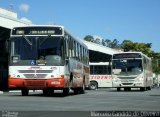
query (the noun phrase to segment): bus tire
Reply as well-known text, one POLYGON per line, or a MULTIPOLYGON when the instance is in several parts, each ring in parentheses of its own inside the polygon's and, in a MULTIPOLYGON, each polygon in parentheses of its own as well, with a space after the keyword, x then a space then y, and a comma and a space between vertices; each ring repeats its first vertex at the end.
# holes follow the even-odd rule
POLYGON ((128 86, 127 91, 131 91, 131 88, 129 87, 128 86))
POLYGON ((22 96, 28 96, 29 92, 29 90, 27 89, 22 89, 21 92, 22 96))
POLYGON ((147 86, 147 90, 151 90, 151 89, 150 85, 148 88, 147 86))
POLYGON ((145 87, 141 87, 140 90, 141 91, 145 91, 147 89, 145 87))
POLYGON ((46 96, 48 95, 48 90, 46 89, 43 90, 43 95, 46 96))
POLYGON ((69 94, 69 88, 64 88, 63 91, 62 95, 63 93, 63 96, 68 96, 69 94))
POLYGON ((128 91, 128 88, 124 88, 124 91, 128 91))
POLYGON ((118 86, 117 91, 120 91, 122 89, 119 87, 118 86))
POLYGON ((54 90, 50 89, 44 89, 43 91, 43 95, 46 96, 51 96, 54 92, 54 90))
POLYGON ((130 87, 126 87, 125 89, 124 87, 124 91, 131 91, 131 88, 130 87))
POLYGON ((98 83, 94 81, 91 81, 89 87, 91 90, 95 90, 98 89, 98 83))
POLYGON ((76 87, 74 90, 74 93, 75 95, 79 93, 79 91, 76 87))

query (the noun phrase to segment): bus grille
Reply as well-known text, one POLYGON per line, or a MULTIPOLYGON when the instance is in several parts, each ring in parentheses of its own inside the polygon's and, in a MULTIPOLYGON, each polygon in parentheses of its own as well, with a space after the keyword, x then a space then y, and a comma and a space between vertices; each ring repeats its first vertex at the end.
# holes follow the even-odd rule
POLYGON ((18 70, 19 73, 52 73, 54 71, 52 70, 18 70))
POLYGON ((38 81, 34 80, 36 81, 27 81, 27 86, 30 87, 45 87, 46 86, 45 81, 38 81))
POLYGON ((134 83, 121 83, 124 85, 132 85, 134 83))
POLYGON ((45 78, 46 78, 47 74, 24 74, 25 78, 32 78, 30 79, 35 78, 37 78, 41 79, 42 77, 42 79, 45 78))
POLYGON ((18 70, 19 73, 35 73, 35 70, 18 70))

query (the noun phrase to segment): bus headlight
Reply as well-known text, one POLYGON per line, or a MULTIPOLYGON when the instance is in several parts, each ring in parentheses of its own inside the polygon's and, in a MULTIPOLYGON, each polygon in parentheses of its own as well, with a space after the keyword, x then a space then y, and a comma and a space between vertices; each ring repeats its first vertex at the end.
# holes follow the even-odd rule
POLYGON ((137 82, 143 81, 143 77, 140 77, 135 80, 137 82))
POLYGON ((144 74, 139 74, 135 80, 135 82, 142 82, 144 78, 143 75, 144 74))
POLYGON ((113 78, 113 82, 120 82, 120 79, 116 78, 113 78))
POLYGON ((15 78, 17 76, 14 74, 11 75, 10 73, 9 78, 15 78))

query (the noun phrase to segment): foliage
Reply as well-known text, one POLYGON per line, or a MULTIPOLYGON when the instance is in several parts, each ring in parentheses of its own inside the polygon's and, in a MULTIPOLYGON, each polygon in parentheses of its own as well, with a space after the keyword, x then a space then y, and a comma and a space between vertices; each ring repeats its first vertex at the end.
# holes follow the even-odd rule
POLYGON ((115 39, 112 41, 108 39, 106 39, 94 38, 93 36, 89 35, 88 35, 84 37, 84 40, 87 41, 99 44, 107 47, 114 48, 120 48, 121 45, 120 45, 118 40, 116 39, 115 39))
POLYGON ((94 42, 94 40, 93 36, 89 35, 88 35, 84 37, 84 40, 91 42, 94 42))

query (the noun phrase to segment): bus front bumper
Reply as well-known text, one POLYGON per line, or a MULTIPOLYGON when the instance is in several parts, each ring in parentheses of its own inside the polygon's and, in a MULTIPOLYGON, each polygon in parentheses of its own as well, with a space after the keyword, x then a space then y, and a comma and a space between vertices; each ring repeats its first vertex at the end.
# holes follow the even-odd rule
POLYGON ((24 88, 36 90, 37 88, 37 90, 39 89, 54 88, 58 88, 56 89, 61 88, 65 88, 67 82, 65 82, 64 78, 60 78, 44 79, 27 79, 13 78, 9 78, 9 82, 8 80, 9 85, 9 89, 19 89, 24 88))
POLYGON ((144 86, 143 82, 126 82, 128 83, 124 82, 126 83, 120 82, 115 82, 114 84, 113 82, 113 87, 118 88, 119 87, 123 88, 128 87, 135 88, 144 87, 144 86))

